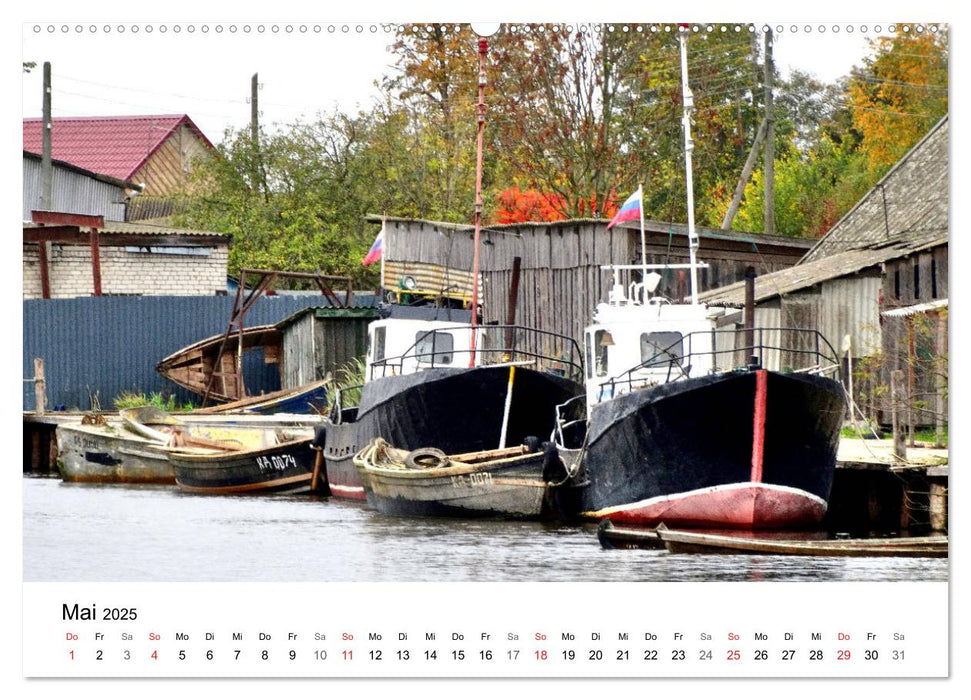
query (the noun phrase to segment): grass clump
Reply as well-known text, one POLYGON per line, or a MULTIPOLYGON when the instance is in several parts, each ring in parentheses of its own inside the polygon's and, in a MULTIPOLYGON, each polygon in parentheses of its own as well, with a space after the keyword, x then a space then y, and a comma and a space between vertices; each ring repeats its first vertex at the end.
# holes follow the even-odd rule
POLYGON ((152 406, 170 413, 190 411, 196 407, 190 402, 181 405, 173 394, 166 396, 161 392, 153 392, 146 396, 143 392, 130 392, 126 391, 115 398, 113 404, 116 410, 146 406, 152 406))

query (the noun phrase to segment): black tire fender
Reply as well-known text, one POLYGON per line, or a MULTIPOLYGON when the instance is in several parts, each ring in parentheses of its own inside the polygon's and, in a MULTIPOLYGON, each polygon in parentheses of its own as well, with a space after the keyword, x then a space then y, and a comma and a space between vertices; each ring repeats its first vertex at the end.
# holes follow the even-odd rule
POLYGON ((446 467, 449 463, 449 459, 442 450, 435 448, 420 448, 409 452, 405 459, 405 466, 410 469, 425 469, 446 467))

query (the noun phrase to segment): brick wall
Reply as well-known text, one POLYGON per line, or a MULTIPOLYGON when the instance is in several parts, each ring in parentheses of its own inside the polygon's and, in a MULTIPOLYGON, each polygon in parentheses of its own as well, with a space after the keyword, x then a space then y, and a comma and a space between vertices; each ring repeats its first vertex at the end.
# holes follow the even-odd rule
MULTIPOLYGON (((102 288, 102 295, 121 294, 154 296, 169 295, 185 296, 210 295, 226 288, 228 248, 223 246, 209 248, 209 256, 127 252, 124 247, 104 246, 100 248, 102 288)), ((93 289, 90 249, 85 246, 52 245, 51 250, 49 275, 52 298, 66 298, 92 295, 93 289)), ((38 252, 36 245, 23 245, 23 299, 33 299, 42 297, 38 252)))

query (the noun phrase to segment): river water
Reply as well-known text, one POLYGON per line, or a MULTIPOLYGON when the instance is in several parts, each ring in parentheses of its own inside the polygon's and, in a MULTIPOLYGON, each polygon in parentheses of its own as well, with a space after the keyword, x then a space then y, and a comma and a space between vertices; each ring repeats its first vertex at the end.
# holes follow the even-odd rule
POLYGON ((392 517, 379 514, 364 505, 323 498, 275 496, 214 496, 182 493, 174 486, 68 484, 53 478, 23 478, 24 580, 29 582, 112 581, 151 582, 614 581, 947 581, 948 559, 783 557, 738 555, 726 556, 671 555, 662 550, 603 550, 596 539, 596 526, 392 517))

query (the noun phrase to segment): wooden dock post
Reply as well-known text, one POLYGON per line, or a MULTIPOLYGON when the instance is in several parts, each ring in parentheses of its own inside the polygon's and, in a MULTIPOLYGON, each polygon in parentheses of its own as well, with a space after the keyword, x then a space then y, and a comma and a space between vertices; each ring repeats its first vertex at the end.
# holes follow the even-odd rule
POLYGON ((894 456, 902 460, 906 460, 907 449, 906 448, 905 435, 900 424, 901 409, 899 405, 901 398, 905 395, 904 388, 904 374, 902 370, 893 370, 891 373, 891 397, 892 425, 894 448, 894 456))
POLYGON ((39 415, 44 415, 46 408, 46 383, 44 375, 44 362, 42 358, 34 358, 34 376, 35 412, 39 415))
POLYGON ((945 484, 936 482, 932 482, 929 487, 929 502, 930 524, 931 528, 935 531, 946 531, 946 496, 947 488, 945 484))
POLYGON ((929 485, 929 506, 930 526, 935 531, 947 531, 947 515, 948 467, 944 465, 936 467, 928 467, 927 474, 929 485))

